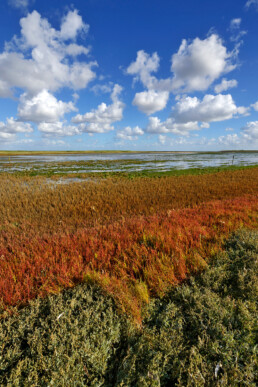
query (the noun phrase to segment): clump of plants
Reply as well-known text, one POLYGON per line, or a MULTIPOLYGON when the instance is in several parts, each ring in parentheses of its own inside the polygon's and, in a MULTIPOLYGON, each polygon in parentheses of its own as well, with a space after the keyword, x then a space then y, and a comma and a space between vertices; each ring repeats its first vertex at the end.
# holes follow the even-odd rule
MULTIPOLYGON (((225 245, 225 251, 217 255, 203 272, 190 278, 187 282, 174 288, 162 298, 152 300, 145 310, 145 317, 141 327, 137 326, 118 310, 112 298, 104 294, 93 285, 85 284, 59 294, 32 301, 29 306, 20 311, 16 310, 12 316, 6 315, 0 322, 0 385, 25 386, 37 385, 42 386, 150 386, 255 386, 255 368, 257 359, 255 349, 255 328, 257 312, 257 277, 258 231, 242 231, 232 235, 225 245)), ((138 292, 146 294, 140 282, 138 292)))
POLYGON ((27 307, 20 311, 14 309, 12 317, 3 318, 0 322, 0 386, 77 386, 88 385, 92 386, 105 385, 105 381, 112 377, 115 373, 118 360, 120 356, 120 348, 124 340, 126 325, 124 317, 119 314, 113 300, 95 287, 85 285, 59 294, 36 300, 27 307))

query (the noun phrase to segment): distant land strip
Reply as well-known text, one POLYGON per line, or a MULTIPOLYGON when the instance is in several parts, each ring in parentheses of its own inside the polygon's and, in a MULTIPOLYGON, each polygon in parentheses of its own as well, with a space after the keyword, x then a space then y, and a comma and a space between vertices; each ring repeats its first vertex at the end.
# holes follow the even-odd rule
POLYGON ((4 156, 27 155, 52 155, 75 154, 131 154, 159 154, 163 153, 165 154, 169 153, 176 154, 211 154, 234 153, 254 153, 258 152, 258 150, 233 150, 211 151, 146 151, 116 150, 92 150, 78 151, 74 150, 68 151, 70 150, 62 151, 26 151, 14 150, 16 151, 8 150, 9 151, 0 150, 0 156, 4 156))

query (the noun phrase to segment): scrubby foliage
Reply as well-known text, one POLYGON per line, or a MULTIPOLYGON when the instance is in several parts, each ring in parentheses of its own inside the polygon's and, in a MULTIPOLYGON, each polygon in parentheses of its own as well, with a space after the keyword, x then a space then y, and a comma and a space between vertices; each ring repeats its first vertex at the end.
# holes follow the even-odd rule
POLYGON ((32 301, 29 306, 0 320, 0 384, 14 386, 126 386, 152 387, 163 386, 255 386, 255 367, 256 363, 255 342, 255 323, 256 325, 258 232, 241 231, 234 234, 226 244, 226 251, 217 255, 207 269, 184 284, 175 288, 163 298, 152 301, 146 312, 146 317, 140 330, 117 311, 115 304, 109 296, 105 295, 93 285, 83 285, 56 295, 32 301))
POLYGON ((104 385, 106 380, 116 372, 115 366, 119 357, 119 348, 122 342, 126 324, 123 318, 119 315, 111 298, 103 295, 97 288, 86 286, 79 286, 75 289, 66 291, 56 296, 51 296, 34 301, 29 307, 0 322, 0 386, 8 386, 80 386, 85 385, 96 386, 104 385))

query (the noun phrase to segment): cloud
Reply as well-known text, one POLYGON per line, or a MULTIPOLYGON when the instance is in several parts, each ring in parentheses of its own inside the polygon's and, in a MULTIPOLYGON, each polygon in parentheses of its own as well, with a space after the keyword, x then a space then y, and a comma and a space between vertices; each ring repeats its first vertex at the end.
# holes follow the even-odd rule
POLYGON ((139 110, 149 115, 161 110, 162 110, 166 107, 168 99, 169 99, 169 92, 165 91, 160 91, 156 92, 153 90, 148 90, 150 91, 139 92, 141 93, 136 93, 133 101, 132 104, 138 107, 139 110))
MULTIPOLYGON (((3 132, 0 131, 0 137, 1 141, 4 142, 11 141, 15 140, 15 135, 13 133, 3 132)), ((1 122, 0 124, 0 129, 1 131, 1 122)))
POLYGON ((0 79, 0 97, 3 98, 11 98, 12 96, 12 92, 10 91, 8 83, 0 79))
POLYGON ((102 133, 114 130, 113 123, 119 121, 123 118, 123 114, 124 104, 120 101, 118 97, 122 90, 121 85, 115 84, 113 90, 111 94, 112 104, 108 105, 106 103, 102 103, 95 109, 90 112, 88 112, 83 115, 79 114, 72 118, 72 123, 80 124, 79 129, 84 132, 91 133, 102 133))
POLYGON ((38 12, 34 11, 20 20, 21 30, 21 38, 14 37, 13 41, 6 45, 5 49, 0 55, 0 92, 2 96, 9 96, 13 89, 19 88, 32 95, 38 94, 43 88, 53 92, 63 87, 67 87, 76 90, 85 88, 95 77, 92 67, 96 66, 97 62, 76 61, 76 55, 88 52, 88 49, 83 46, 78 45, 74 42, 79 32, 86 28, 76 10, 68 12, 62 24, 60 32, 53 28, 46 19, 42 18, 38 12), (69 44, 65 41, 69 38, 74 40, 69 44))
POLYGON ((172 62, 171 69, 174 73, 173 84, 173 88, 179 92, 204 91, 217 79, 223 74, 227 73, 236 68, 236 65, 232 63, 235 53, 233 52, 228 52, 218 35, 214 34, 203 40, 196 38, 190 43, 185 40, 183 40, 177 53, 172 56, 172 62))
POLYGON ((241 20, 242 22, 241 18, 235 18, 231 20, 230 24, 230 28, 231 30, 238 29, 240 28, 241 20))
POLYGON ((233 79, 232 80, 228 80, 225 78, 223 78, 220 84, 218 84, 214 87, 214 91, 217 93, 220 93, 227 90, 231 88, 237 87, 238 83, 237 80, 233 79))
POLYGON ((90 49, 73 43, 67 45, 65 50, 67 55, 69 55, 75 57, 79 55, 83 54, 87 55, 89 53, 90 49))
POLYGON ((59 121, 66 113, 77 110, 75 107, 73 102, 69 102, 67 103, 60 100, 59 101, 51 94, 46 90, 42 90, 41 92, 31 98, 25 93, 21 96, 20 101, 18 108, 18 116, 20 120, 25 121, 29 121, 37 123, 42 122, 53 123, 59 121))
POLYGON ((20 122, 16 120, 12 117, 6 119, 6 123, 2 122, 0 122, 0 138, 7 141, 10 140, 14 140, 16 136, 16 134, 21 133, 29 133, 33 132, 33 129, 29 123, 26 123, 20 122))
POLYGON ((94 94, 98 95, 100 94, 111 93, 114 85, 113 82, 109 82, 108 84, 97 84, 92 87, 91 88, 90 90, 94 92, 94 94))
POLYGON ((177 53, 172 56, 171 70, 173 73, 173 78, 162 79, 158 79, 152 74, 158 71, 160 59, 156 52, 151 55, 142 50, 138 51, 136 60, 130 64, 126 71, 126 73, 134 76, 134 81, 141 81, 144 87, 150 90, 181 92, 204 91, 217 79, 223 74, 227 73, 235 69, 237 65, 232 62, 236 55, 236 51, 228 52, 221 39, 217 34, 213 34, 204 39, 195 38, 191 43, 184 39, 181 44, 177 53))
POLYGON ((173 109, 172 117, 179 123, 196 122, 194 121, 207 123, 227 120, 232 118, 238 114, 244 115, 248 113, 248 108, 242 107, 237 107, 230 94, 226 95, 219 94, 215 96, 209 94, 204 96, 202 100, 200 100, 196 97, 192 97, 184 96, 178 101, 173 109))
POLYGON ((133 101, 133 105, 137 106, 139 110, 149 115, 161 110, 165 109, 169 97, 169 93, 171 90, 171 78, 158 80, 153 74, 158 71, 160 58, 156 52, 151 55, 140 49, 137 53, 136 60, 130 64, 126 70, 126 73, 134 76, 134 82, 140 81, 147 90, 139 93, 136 93, 133 101))
POLYGON ((234 145, 240 145, 241 143, 241 138, 236 134, 229 134, 227 135, 219 136, 217 140, 218 144, 223 145, 231 146, 234 145))
POLYGON ((250 106, 256 111, 258 111, 258 101, 253 104, 250 106))
POLYGON ((241 127, 241 132, 238 136, 238 134, 230 134, 223 136, 218 137, 218 143, 221 144, 229 146, 239 145, 244 146, 250 146, 250 145, 254 146, 258 145, 258 121, 251 121, 253 122, 248 122, 242 129, 241 127))
POLYGON ((81 132, 78 128, 77 126, 71 125, 65 125, 67 124, 63 122, 59 122, 51 123, 43 122, 38 125, 38 130, 44 134, 44 136, 49 137, 55 136, 56 137, 71 136, 81 134, 81 132))
MULTIPOLYGON (((129 65, 125 72, 134 77, 134 82, 140 81, 147 90, 136 94, 133 101, 133 105, 137 105, 138 109, 149 115, 164 109, 168 101, 170 92, 177 93, 181 93, 206 90, 212 83, 222 75, 234 70, 237 66, 233 62, 238 52, 238 45, 232 52, 228 52, 222 41, 217 34, 214 34, 202 40, 196 37, 192 42, 187 42, 184 38, 177 53, 172 56, 171 70, 173 75, 165 79, 159 79, 154 75, 159 69, 160 58, 156 52, 151 55, 142 50, 138 51, 136 60, 129 65)), ((228 81, 227 87, 234 87, 236 80, 228 81)), ((234 25, 240 24, 239 20, 235 19, 234 25)), ((225 81, 220 87, 226 89, 225 81)))
POLYGON ((158 117, 150 117, 146 130, 146 132, 154 134, 163 134, 172 133, 183 136, 188 136, 191 131, 199 130, 202 128, 209 128, 209 123, 212 122, 222 121, 230 119, 239 115, 247 115, 249 109, 244 107, 237 107, 234 102, 231 95, 205 95, 202 100, 195 97, 184 96, 180 97, 178 95, 176 105, 173 107, 171 117, 162 122, 158 117))
POLYGON ((83 32, 87 33, 89 29, 89 25, 84 23, 83 22, 82 17, 79 15, 77 10, 73 10, 75 11, 69 11, 65 17, 63 19, 61 26, 60 35, 63 40, 74 39, 77 37, 78 32, 85 31, 83 32))
POLYGON ((11 6, 15 8, 22 9, 26 9, 30 3, 32 1, 28 0, 10 0, 8 1, 11 6))
POLYGON ((128 68, 126 69, 126 73, 134 76, 134 82, 139 81, 143 84, 143 86, 149 90, 153 90, 158 92, 164 91, 169 92, 173 91, 172 80, 171 76, 165 79, 159 79, 152 74, 157 72, 159 67, 160 58, 156 52, 150 55, 143 50, 139 50, 137 54, 136 60, 130 64, 128 68))
POLYGON ((166 141, 167 141, 167 137, 164 135, 159 135, 158 138, 160 144, 165 145, 166 141))
POLYGON ((136 61, 131 63, 128 68, 127 67, 126 73, 134 76, 134 80, 136 81, 140 80, 145 87, 149 89, 153 89, 153 82, 155 82, 156 78, 151 75, 153 72, 157 72, 157 71, 159 67, 159 62, 160 60, 158 55, 155 51, 151 56, 149 54, 144 52, 144 50, 141 50, 137 52, 137 56, 136 61))
POLYGON ((173 133, 177 135, 179 135, 188 136, 190 131, 197 130, 199 130, 198 122, 177 123, 173 118, 169 118, 166 120, 162 122, 158 117, 149 117, 149 122, 146 129, 146 132, 152 134, 162 134, 173 133))
POLYGON ((258 10, 258 0, 249 0, 247 1, 245 6, 247 7, 245 8, 250 8, 248 7, 253 6, 257 7, 258 10))
POLYGON ((236 18, 231 20, 229 29, 231 33, 231 35, 230 39, 232 42, 236 42, 235 51, 236 52, 238 52, 240 45, 244 42, 240 40, 243 36, 247 34, 247 31, 241 30, 240 31, 240 27, 242 20, 241 18, 236 18))
POLYGON ((117 139, 126 140, 130 140, 130 141, 139 139, 138 138, 138 136, 140 136, 144 134, 144 132, 141 128, 137 126, 133 128, 132 128, 128 126, 122 130, 117 131, 116 136, 117 139))
POLYGON ((43 141, 45 145, 50 146, 62 146, 66 145, 67 147, 67 143, 64 141, 60 139, 57 139, 53 140, 55 139, 44 138, 43 141))
POLYGON ((254 144, 258 144, 258 121, 251 121, 253 122, 248 122, 245 127, 242 128, 242 134, 244 139, 254 144))

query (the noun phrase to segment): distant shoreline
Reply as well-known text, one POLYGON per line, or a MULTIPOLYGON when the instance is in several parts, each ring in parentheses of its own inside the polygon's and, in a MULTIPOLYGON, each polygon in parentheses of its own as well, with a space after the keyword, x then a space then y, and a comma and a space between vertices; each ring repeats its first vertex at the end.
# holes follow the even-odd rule
POLYGON ((81 154, 158 154, 162 153, 177 154, 211 154, 234 153, 253 153, 258 152, 258 150, 233 150, 211 151, 137 151, 125 150, 121 151, 117 150, 99 150, 89 151, 91 150, 83 151, 26 151, 18 151, 20 150, 12 151, 0 151, 0 156, 4 156, 35 155, 58 155, 81 154))

